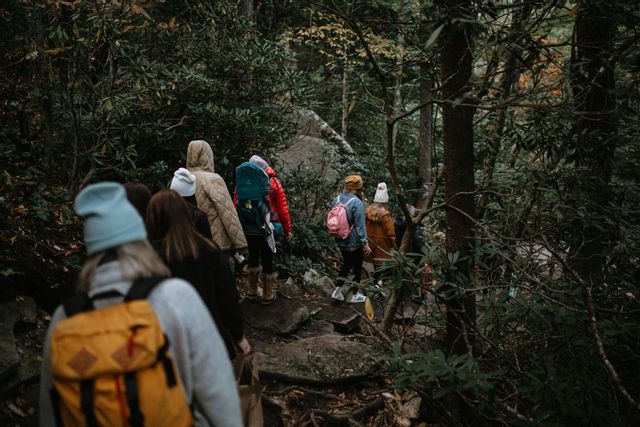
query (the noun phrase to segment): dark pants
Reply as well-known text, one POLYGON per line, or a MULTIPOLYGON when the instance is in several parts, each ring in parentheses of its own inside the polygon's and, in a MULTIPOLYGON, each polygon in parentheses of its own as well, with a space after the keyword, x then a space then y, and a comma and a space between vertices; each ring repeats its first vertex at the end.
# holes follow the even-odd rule
POLYGON ((354 282, 360 282, 361 277, 362 273, 363 253, 363 248, 361 247, 353 251, 340 250, 343 260, 343 262, 338 275, 338 281, 337 279, 338 286, 342 286, 350 271, 353 271, 354 277, 354 282))
POLYGON ((262 272, 265 274, 271 274, 274 272, 273 265, 273 253, 269 247, 265 238, 261 236, 252 236, 248 235, 246 237, 248 245, 248 266, 253 268, 258 267, 262 262, 262 272))

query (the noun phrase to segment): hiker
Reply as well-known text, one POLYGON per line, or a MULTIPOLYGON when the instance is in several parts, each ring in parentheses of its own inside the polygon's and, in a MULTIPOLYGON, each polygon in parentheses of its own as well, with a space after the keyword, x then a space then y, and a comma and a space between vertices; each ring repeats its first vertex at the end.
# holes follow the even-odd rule
POLYGON ((372 249, 371 254, 367 259, 373 263, 375 269, 374 274, 375 281, 378 285, 382 274, 379 269, 386 260, 390 259, 392 250, 396 249, 395 233, 395 229, 392 217, 388 209, 388 192, 386 183, 383 182, 378 184, 372 204, 366 210, 366 229, 367 237, 372 249))
POLYGON ((39 426, 88 425, 218 426, 242 426, 239 400, 234 376, 224 343, 206 307, 193 287, 182 279, 168 278, 169 272, 149 243, 142 218, 126 198, 124 186, 116 183, 105 182, 87 186, 75 199, 74 211, 84 220, 84 237, 88 257, 80 271, 78 290, 84 293, 57 308, 52 317, 45 343, 41 372, 39 426))
MULTIPOLYGON (((371 251, 368 243, 365 224, 364 207, 362 200, 363 179, 357 175, 350 175, 345 178, 345 190, 332 201, 332 209, 328 217, 327 223, 330 233, 335 236, 335 241, 342 255, 342 264, 338 276, 337 286, 332 295, 333 299, 344 300, 341 289, 350 271, 354 272, 354 282, 359 283, 361 278, 363 257, 370 255, 371 251), (332 233, 331 220, 334 214, 340 217, 340 210, 343 206, 346 214, 347 225, 347 234, 332 233)), ((357 288, 349 302, 354 303, 363 302, 367 299, 357 288)))
POLYGON ((201 140, 190 141, 187 152, 187 168, 196 178, 196 191, 195 195, 198 207, 208 216, 213 243, 229 258, 233 252, 244 252, 247 248, 247 242, 227 187, 222 177, 214 172, 213 152, 208 143, 201 140))
POLYGON ((127 197, 129 201, 136 209, 142 218, 144 218, 146 213, 146 209, 148 204, 151 197, 151 192, 148 187, 144 184, 135 182, 128 182, 124 184, 126 192, 127 197))
POLYGON ((263 159, 257 155, 253 155, 249 161, 259 166, 265 171, 269 178, 270 189, 269 192, 269 202, 271 211, 270 215, 270 219, 273 226, 276 237, 283 235, 286 242, 289 242, 291 237, 291 223, 286 196, 282 183, 278 178, 273 168, 263 159))
POLYGON ((195 196, 196 188, 196 177, 183 167, 175 171, 169 188, 179 194, 187 204, 192 218, 193 223, 197 231, 204 237, 210 240, 212 240, 211 230, 207 216, 203 211, 198 208, 195 196))
POLYGON ((273 288, 276 276, 273 265, 273 255, 276 251, 273 227, 270 221, 269 193, 270 187, 268 175, 260 166, 251 162, 244 162, 236 168, 236 206, 242 227, 248 243, 248 288, 246 297, 250 302, 258 299, 258 282, 262 283, 261 303, 266 305, 271 303, 277 298, 273 288), (260 264, 262 268, 262 275, 260 275, 260 264))
POLYGON ((244 335, 244 322, 234 277, 229 264, 223 254, 216 248, 214 243, 200 235, 194 228, 188 205, 176 191, 163 189, 152 197, 147 210, 147 225, 150 239, 174 276, 184 279, 193 285, 207 306, 224 341, 230 358, 234 359, 237 353, 246 354, 250 353, 250 346, 244 335))
MULTIPOLYGON (((422 247, 425 242, 424 233, 424 226, 421 224, 417 224, 413 234, 408 252, 415 253, 419 253, 422 251, 422 247)), ((407 229, 407 224, 404 216, 401 214, 393 218, 395 230, 396 230, 396 247, 400 247, 405 233, 407 229)), ((420 211, 413 206, 408 204, 408 209, 411 216, 415 217, 420 211)))

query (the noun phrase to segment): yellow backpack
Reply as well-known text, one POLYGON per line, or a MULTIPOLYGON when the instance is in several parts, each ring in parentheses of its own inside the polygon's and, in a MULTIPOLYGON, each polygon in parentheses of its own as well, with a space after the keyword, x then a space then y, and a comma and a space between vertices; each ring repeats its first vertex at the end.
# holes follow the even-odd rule
MULTIPOLYGON (((134 283, 122 303, 94 310, 93 300, 86 295, 74 298, 63 305, 68 318, 56 324, 51 341, 51 366, 54 386, 50 393, 58 426, 74 427, 81 426, 164 427, 188 427, 194 425, 193 416, 169 351, 169 342, 161 327, 159 319, 146 298, 161 279, 147 279, 134 283)), ((114 296, 114 291, 96 296, 92 299, 114 296)))

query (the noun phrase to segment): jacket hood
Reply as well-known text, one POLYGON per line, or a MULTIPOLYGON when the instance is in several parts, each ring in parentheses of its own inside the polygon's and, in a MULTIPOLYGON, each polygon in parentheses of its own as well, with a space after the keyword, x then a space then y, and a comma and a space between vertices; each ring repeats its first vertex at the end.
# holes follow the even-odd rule
POLYGON ((186 165, 188 169, 194 169, 214 173, 214 159, 212 150, 210 146, 206 141, 200 140, 195 140, 190 142, 188 147, 186 165))
POLYGON ((366 219, 373 222, 382 222, 385 216, 390 214, 388 210, 385 207, 378 203, 374 203, 366 209, 366 219))
POLYGON ((265 171, 269 177, 276 177, 276 173, 275 172, 271 166, 269 166, 265 171))

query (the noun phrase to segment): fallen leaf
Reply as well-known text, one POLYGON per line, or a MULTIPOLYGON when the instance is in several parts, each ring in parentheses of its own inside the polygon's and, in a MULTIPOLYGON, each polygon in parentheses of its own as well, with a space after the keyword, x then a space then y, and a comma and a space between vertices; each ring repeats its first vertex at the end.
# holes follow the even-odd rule
POLYGON ((26 414, 16 406, 12 403, 10 403, 9 402, 8 407, 12 412, 21 417, 25 418, 26 416, 26 414))
POLYGON ((367 318, 371 321, 374 319, 375 313, 370 298, 365 299, 365 313, 367 318))

